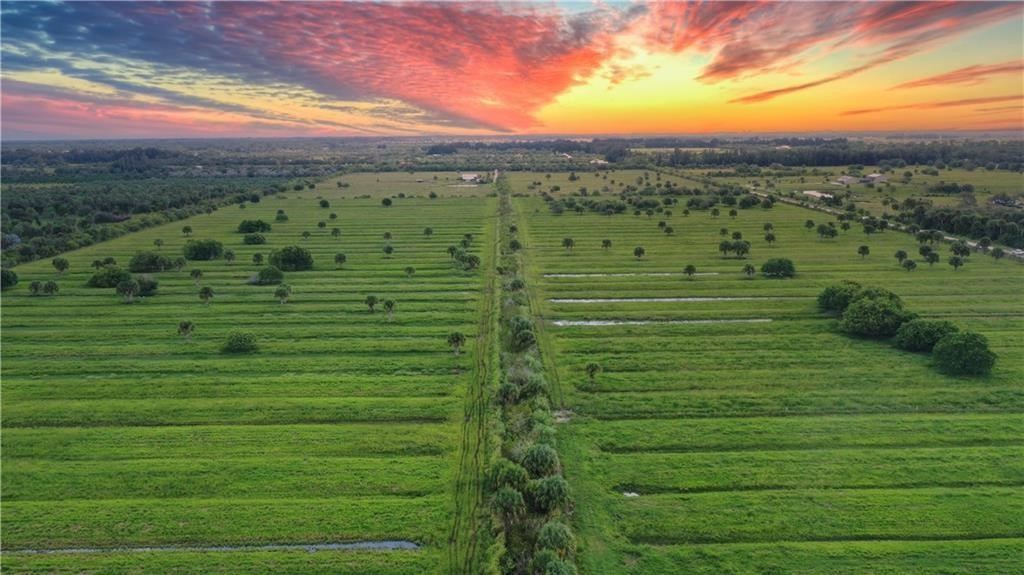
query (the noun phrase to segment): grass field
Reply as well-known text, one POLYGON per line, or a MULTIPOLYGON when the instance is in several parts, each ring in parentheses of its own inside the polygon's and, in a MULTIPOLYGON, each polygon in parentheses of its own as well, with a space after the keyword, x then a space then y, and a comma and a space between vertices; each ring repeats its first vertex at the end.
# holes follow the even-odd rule
POLYGON ((327 181, 318 187, 152 229, 67 254, 72 269, 60 277, 47 261, 17 267, 21 283, 3 296, 3 561, 6 572, 351 573, 453 572, 449 549, 476 527, 457 517, 474 518, 456 488, 465 462, 466 402, 481 375, 476 336, 489 299, 484 288, 492 256, 494 199, 483 197, 492 189, 435 187, 441 198, 395 198, 391 208, 380 205, 384 195, 412 194, 416 178, 407 174, 353 174, 346 189, 327 181), (152 250, 154 239, 164 240, 161 252, 174 258, 182 253, 184 224, 194 228, 192 238, 220 240, 238 259, 191 263, 182 271, 161 272, 158 294, 127 305, 109 288, 85 288, 93 260, 112 255, 123 267, 137 250, 152 250), (246 284, 256 269, 251 256, 289 245, 306 246, 316 258, 314 271, 285 273, 293 294, 287 304, 278 303, 272 287, 246 284), (388 540, 412 541, 421 547, 411 551, 140 551, 136 548, 299 545, 388 540), (467 233, 476 236, 470 249, 484 260, 480 271, 457 271, 445 250, 467 233), (223 355, 218 349, 233 329, 256 333, 260 350, 251 355, 223 355), (266 245, 244 245, 235 228, 241 220, 258 218, 274 223, 266 245), (61 293, 51 297, 30 297, 29 282, 58 280, 61 293), (379 308, 371 314, 362 301, 370 294, 397 302, 392 320, 379 308), (210 305, 201 303, 189 271, 202 269, 201 284, 216 290, 210 305), (463 331, 468 342, 461 356, 453 355, 445 340, 451 331, 463 331), (97 547, 109 552, 84 554, 29 554, 18 550, 46 550, 97 547), (182 319, 197 324, 190 342, 175 334, 182 319), (278 208, 289 214, 287 223, 273 222, 278 208), (348 257, 340 270, 333 261, 339 251, 348 257), (331 201, 330 209, 317 207, 320 196, 331 201), (396 249, 389 258, 381 250, 388 242, 396 249))
MULTIPOLYGON (((572 183, 564 175, 512 174, 516 202, 544 348, 570 419, 560 433, 566 476, 574 488, 582 573, 1017 573, 1024 548, 1024 301, 1024 266, 976 254, 958 271, 945 264, 949 245, 939 246, 942 263, 906 272, 891 255, 900 248, 917 255, 917 243, 908 235, 890 231, 868 237, 854 230, 824 241, 803 227, 804 220, 826 221, 826 215, 789 205, 741 210, 735 219, 699 211, 667 218, 675 233, 667 236, 655 225, 661 216, 551 214, 544 202, 525 189, 531 180, 568 190, 601 184, 591 173, 572 183), (836 321, 819 314, 814 299, 822 288, 845 278, 882 286, 901 294, 908 308, 927 317, 942 317, 987 336, 1000 359, 990 377, 956 378, 938 374, 928 356, 900 351, 884 342, 854 339, 836 332, 836 321), (799 275, 791 280, 747 279, 740 271, 745 263, 760 264, 771 256, 793 259, 799 275), (720 227, 740 232, 754 245, 747 259, 723 258, 717 250, 720 227), (773 222, 778 240, 771 248, 762 239, 764 222, 773 222), (590 382, 583 367, 597 362, 603 370, 590 382), (628 325, 578 325, 593 320, 635 322, 628 325), (702 274, 689 279, 680 272, 690 263, 702 274), (871 246, 868 258, 856 255, 860 244, 871 246), (565 236, 576 241, 571 252, 561 246, 565 236), (647 249, 642 260, 632 256, 636 245, 647 249)), ((632 182, 640 173, 612 172, 609 178, 632 182)))

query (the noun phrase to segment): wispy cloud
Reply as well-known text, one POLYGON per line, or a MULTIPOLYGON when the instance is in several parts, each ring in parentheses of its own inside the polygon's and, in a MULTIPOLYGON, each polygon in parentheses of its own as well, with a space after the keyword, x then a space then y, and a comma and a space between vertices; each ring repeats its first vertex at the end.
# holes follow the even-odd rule
POLYGON ((1015 101, 1024 103, 1024 94, 1011 95, 954 100, 923 102, 903 105, 887 106, 882 107, 848 110, 841 113, 844 116, 850 116, 902 110, 916 110, 979 105, 998 103, 1011 101, 1015 101))
POLYGON ((978 84, 994 76, 1010 74, 1024 75, 1024 60, 1018 60, 988 65, 977 64, 940 74, 903 83, 892 87, 893 90, 934 86, 944 86, 954 84, 978 84))

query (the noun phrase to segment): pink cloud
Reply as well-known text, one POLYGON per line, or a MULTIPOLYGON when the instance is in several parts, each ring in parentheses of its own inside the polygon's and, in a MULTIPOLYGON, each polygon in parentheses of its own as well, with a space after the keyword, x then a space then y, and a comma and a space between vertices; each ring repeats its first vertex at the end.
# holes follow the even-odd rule
POLYGON ((841 113, 842 116, 849 116, 900 110, 914 110, 979 105, 1006 102, 1011 101, 1024 102, 1024 94, 1011 95, 963 99, 957 100, 923 102, 911 104, 860 109, 848 110, 841 113))
POLYGON ((964 84, 973 85, 978 84, 993 76, 1009 74, 1024 75, 1024 60, 986 65, 974 65, 900 84, 890 89, 902 89, 924 87, 937 85, 964 84))

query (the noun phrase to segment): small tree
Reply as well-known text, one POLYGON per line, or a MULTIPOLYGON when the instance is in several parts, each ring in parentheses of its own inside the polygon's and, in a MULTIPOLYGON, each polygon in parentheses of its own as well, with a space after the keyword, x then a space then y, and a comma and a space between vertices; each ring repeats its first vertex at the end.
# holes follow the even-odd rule
POLYGON ((125 303, 133 303, 135 297, 139 292, 140 287, 138 282, 133 279, 126 279, 117 284, 116 288, 116 292, 123 297, 125 303))
POLYGON ((911 259, 906 259, 901 264, 903 268, 907 271, 912 271, 916 269, 917 265, 915 261, 911 259))
POLYGON ((229 249, 224 252, 224 259, 228 262, 226 263, 230 264, 235 260, 236 256, 234 251, 229 249))
POLYGON ((593 384, 598 373, 602 371, 601 366, 597 363, 591 362, 586 364, 585 369, 589 381, 593 384))
POLYGON ((238 353, 248 353, 256 351, 258 348, 255 335, 251 333, 235 331, 231 333, 221 349, 223 353, 237 354, 238 353))
POLYGON ((748 279, 752 279, 756 273, 756 267, 752 264, 748 263, 743 266, 742 272, 748 279))
POLYGON ((423 231, 423 235, 427 237, 431 237, 432 236, 434 232, 433 228, 429 227, 425 227, 423 231))
POLYGON ((19 281, 18 276, 13 270, 5 269, 0 269, 0 290, 6 290, 12 288, 17 285, 18 281, 19 281))
POLYGON ((378 296, 373 295, 369 295, 365 298, 364 302, 371 314, 375 311, 375 307, 379 302, 378 296))
POLYGON ((961 256, 954 255, 948 258, 948 263, 956 270, 963 266, 965 262, 961 256))
POLYGON ((259 253, 255 253, 252 257, 252 263, 255 265, 262 265, 262 264, 264 260, 264 256, 263 255, 259 253))
POLYGON ((997 260, 1002 259, 1005 255, 1005 250, 1000 247, 995 247, 990 254, 993 258, 997 260))
POLYGON ((411 266, 406 266, 408 267, 405 267, 404 271, 407 276, 408 277, 412 277, 415 273, 416 272, 415 268, 411 266))
POLYGON ((304 240, 308 240, 311 236, 311 232, 307 231, 303 231, 301 235, 304 240))
POLYGON ((930 352, 939 340, 948 335, 959 331, 957 326, 948 321, 936 320, 915 319, 901 325, 895 336, 895 346, 908 351, 923 352, 930 352))
POLYGON ((190 272, 190 276, 194 281, 195 285, 198 286, 203 276, 202 270, 198 269, 192 269, 190 272))
POLYGON ((889 337, 895 334, 902 324, 914 318, 912 314, 904 310, 901 304, 890 299, 885 298, 863 297, 854 300, 845 310, 840 325, 843 330, 849 333, 866 337, 879 338, 889 337))
POLYGON ((775 234, 771 232, 765 234, 764 238, 767 243, 768 243, 770 247, 776 240, 777 239, 775 234))
POLYGON ((330 205, 329 201, 325 199, 320 199, 319 204, 320 208, 325 208, 325 209, 330 207, 330 205))
POLYGON ((391 199, 389 198, 386 198, 382 199, 381 203, 383 207, 391 207, 393 203, 391 199))
POLYGON ((383 305, 385 311, 387 315, 387 320, 390 322, 392 319, 395 307, 395 301, 390 299, 386 299, 388 300, 384 300, 383 305))
POLYGON ((62 257, 58 257, 53 259, 51 263, 58 273, 63 274, 69 269, 70 265, 67 259, 62 257))
POLYGON ((962 240, 958 240, 951 245, 950 248, 951 253, 962 258, 966 258, 971 254, 971 250, 967 243, 962 240))
POLYGON ((340 268, 344 265, 347 260, 347 256, 343 253, 336 253, 334 257, 334 261, 337 267, 340 268))
POLYGON ((603 239, 601 243, 602 249, 607 251, 608 249, 612 247, 612 241, 609 239, 603 239))
POLYGON ((42 290, 45 295, 56 295, 59 291, 59 286, 54 280, 50 280, 44 283, 42 290))
POLYGON ((31 296, 37 296, 41 295, 43 286, 42 282, 37 280, 33 281, 29 284, 29 292, 31 296))
POLYGON ((282 304, 286 304, 292 292, 291 288, 286 284, 279 284, 275 290, 274 295, 280 302, 282 304))
POLYGON ((730 218, 734 218, 738 215, 738 211, 735 209, 730 209, 729 214, 730 218))
POLYGON ((970 332, 948 333, 936 343, 933 349, 933 355, 934 361, 939 370, 949 374, 958 375, 983 375, 990 372, 998 356, 989 349, 987 339, 981 334, 970 332))
POLYGON ((641 259, 645 256, 646 252, 644 248, 641 246, 639 246, 635 248, 634 247, 633 254, 637 259, 641 259))
POLYGON ((575 241, 571 238, 567 237, 562 239, 562 245, 566 250, 567 252, 571 252, 575 245, 575 241))
POLYGON ((805 221, 804 225, 805 229, 809 231, 815 228, 815 221, 809 219, 805 221))
POLYGON ((329 220, 333 221, 337 219, 338 217, 339 216, 335 213, 333 211, 329 216, 329 220))
POLYGON ((898 261, 902 265, 903 261, 907 259, 908 255, 909 254, 905 251, 903 250, 899 250, 895 252, 894 256, 898 261))
POLYGON ((153 242, 154 246, 159 250, 161 249, 165 242, 161 239, 155 239, 153 242))
POLYGON ((663 231, 667 235, 673 235, 674 233, 674 228, 671 226, 666 226, 663 231))
POLYGON ((941 259, 938 253, 933 251, 931 251, 924 255, 925 260, 929 265, 931 267, 941 259))
POLYGON ((860 245, 857 251, 857 252, 862 258, 862 259, 869 255, 870 254, 870 250, 869 246, 865 245, 860 245))
POLYGON ((455 355, 459 355, 462 346, 465 344, 466 340, 465 336, 460 332, 453 332, 448 335, 447 340, 448 345, 453 349, 455 355))
POLYGON ((331 237, 336 238, 340 237, 341 233, 341 232, 340 228, 334 227, 331 231, 331 237))
POLYGON ((177 329, 177 334, 182 337, 187 341, 190 339, 195 329, 195 325, 194 322, 188 320, 184 320, 179 323, 177 329))
POLYGON ((712 208, 710 211, 710 216, 711 214, 712 218, 717 218, 720 214, 720 210, 717 208, 712 208))
POLYGON ((208 305, 214 296, 214 291, 210 286, 205 286, 199 289, 198 295, 200 300, 203 301, 204 305, 208 305))
MULTIPOLYGON (((537 540, 537 547, 538 551, 549 550, 555 553, 555 555, 561 558, 571 557, 576 552, 576 543, 574 535, 568 526, 561 522, 557 521, 549 521, 542 526, 539 532, 537 540)), ((545 569, 545 573, 551 573, 550 565, 545 569)))
POLYGON ((193 230, 191 226, 185 225, 187 226, 183 226, 182 231, 183 235, 187 237, 190 237, 193 232, 193 230))
POLYGON ((773 224, 769 222, 770 223, 766 223, 763 225, 763 229, 765 232, 769 232, 774 229, 774 225, 773 224))
POLYGON ((385 257, 389 257, 393 254, 394 250, 393 246, 389 245, 385 245, 383 248, 383 252, 385 255, 385 257))
POLYGON ((688 278, 692 280, 694 276, 697 272, 697 268, 692 264, 687 264, 684 269, 684 273, 688 278))
POLYGON ((387 240, 391 240, 392 238, 392 233, 389 231, 387 231, 383 233, 383 239, 387 240))
POLYGON ((281 249, 272 251, 269 256, 269 262, 276 267, 284 271, 308 271, 313 269, 314 263, 313 257, 310 251, 298 246, 289 246, 281 249))
POLYGON ((761 271, 766 277, 777 278, 787 278, 795 276, 795 266, 791 260, 784 258, 775 258, 767 261, 761 266, 761 271))
POLYGON ((176 271, 182 271, 187 264, 187 260, 183 257, 178 256, 172 263, 172 268, 176 271))

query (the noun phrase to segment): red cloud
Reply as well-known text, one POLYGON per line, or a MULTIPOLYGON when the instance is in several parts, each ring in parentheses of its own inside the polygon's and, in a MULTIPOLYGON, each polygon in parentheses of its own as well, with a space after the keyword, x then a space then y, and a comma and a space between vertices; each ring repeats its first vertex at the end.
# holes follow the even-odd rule
POLYGON ((914 88, 938 85, 961 84, 978 84, 992 76, 1006 74, 1024 74, 1024 61, 1010 61, 1002 63, 987 65, 975 65, 928 77, 900 84, 890 89, 899 89, 914 88))
POLYGON ((858 115, 899 110, 922 109, 928 109, 963 106, 987 104, 997 103, 1011 101, 1024 102, 1024 94, 1011 95, 944 101, 913 103, 913 104, 850 110, 843 112, 839 115, 846 116, 858 115))

